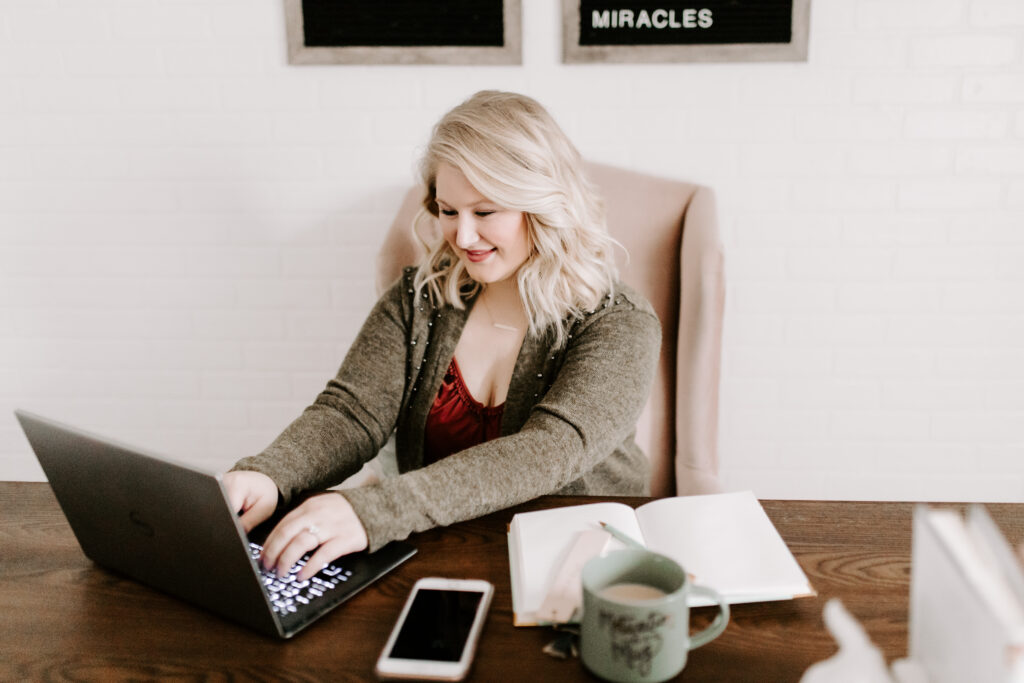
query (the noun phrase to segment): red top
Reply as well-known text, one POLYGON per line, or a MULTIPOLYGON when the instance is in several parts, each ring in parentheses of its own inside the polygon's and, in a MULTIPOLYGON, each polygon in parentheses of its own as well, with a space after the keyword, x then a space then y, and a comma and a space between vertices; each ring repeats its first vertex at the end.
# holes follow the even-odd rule
POLYGON ((457 452, 500 436, 504 404, 491 407, 485 406, 473 398, 466 386, 456 362, 453 357, 436 398, 427 417, 424 441, 424 465, 428 465, 457 452))

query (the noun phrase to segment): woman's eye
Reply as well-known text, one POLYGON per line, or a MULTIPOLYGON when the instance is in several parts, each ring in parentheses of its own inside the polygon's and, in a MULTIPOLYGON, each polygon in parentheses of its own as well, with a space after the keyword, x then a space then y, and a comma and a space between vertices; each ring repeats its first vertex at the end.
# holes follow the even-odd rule
POLYGON ((456 216, 457 212, 453 210, 443 209, 442 208, 441 213, 442 214, 446 216, 456 216))
POLYGON ((476 214, 479 217, 485 217, 490 215, 494 213, 493 211, 477 211, 476 214))

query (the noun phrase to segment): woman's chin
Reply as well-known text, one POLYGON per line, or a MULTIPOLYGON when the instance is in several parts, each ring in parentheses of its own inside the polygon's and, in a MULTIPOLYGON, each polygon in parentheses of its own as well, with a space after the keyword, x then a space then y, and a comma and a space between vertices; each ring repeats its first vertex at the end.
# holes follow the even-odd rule
POLYGON ((464 261, 465 268, 470 277, 475 281, 482 284, 488 284, 503 279, 503 274, 496 268, 487 263, 475 263, 468 261, 464 261))

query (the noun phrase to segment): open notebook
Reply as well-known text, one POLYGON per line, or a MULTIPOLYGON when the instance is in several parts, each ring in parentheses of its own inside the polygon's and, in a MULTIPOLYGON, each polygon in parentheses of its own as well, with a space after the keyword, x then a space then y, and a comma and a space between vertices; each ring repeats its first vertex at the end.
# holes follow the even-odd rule
MULTIPOLYGON (((509 529, 509 547, 514 616, 516 626, 536 625, 553 621, 539 611, 577 540, 585 533, 601 529, 600 522, 612 525, 649 549, 675 559, 692 575, 695 583, 714 588, 731 603, 753 602, 788 599, 816 594, 804 573, 751 491, 658 499, 635 509, 621 503, 609 502, 549 509, 515 515, 509 529)), ((625 547, 619 540, 610 537, 597 552, 607 552, 625 547)), ((694 605, 712 603, 695 600, 694 605)), ((577 575, 575 591, 579 592, 577 575)))

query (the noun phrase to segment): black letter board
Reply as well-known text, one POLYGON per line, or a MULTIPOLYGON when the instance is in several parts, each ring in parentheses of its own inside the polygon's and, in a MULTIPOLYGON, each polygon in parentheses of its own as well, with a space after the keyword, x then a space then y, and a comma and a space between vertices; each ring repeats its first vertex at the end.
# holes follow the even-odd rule
POLYGON ((683 61, 806 60, 809 0, 562 0, 566 62, 614 61, 660 62, 683 61))
POLYGON ((289 61, 293 64, 516 64, 521 62, 521 33, 520 0, 284 0, 288 35, 289 61))
POLYGON ((666 45, 764 43, 789 43, 791 39, 792 0, 695 0, 691 2, 617 2, 613 0, 580 0, 580 45, 666 45))
POLYGON ((347 47, 358 46, 373 47, 478 46, 500 47, 504 45, 502 0, 302 0, 305 45, 309 47, 347 47))

